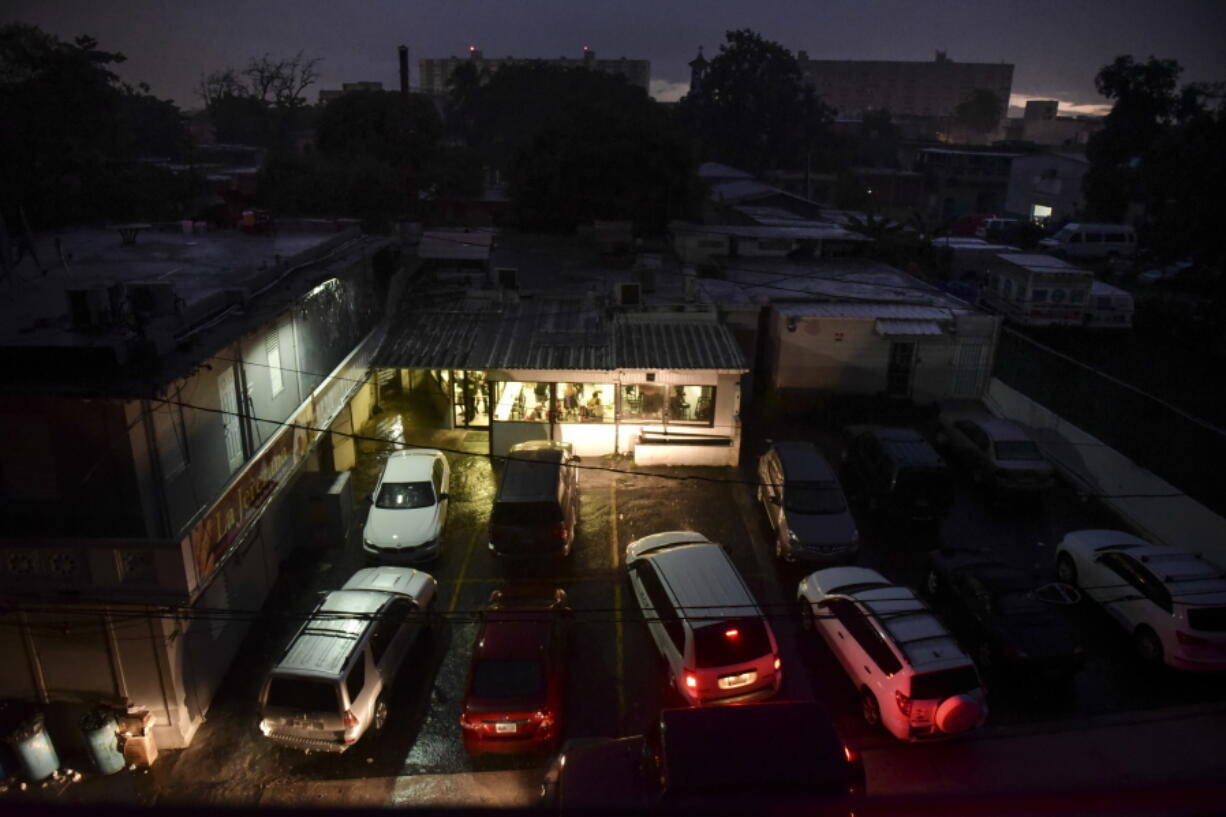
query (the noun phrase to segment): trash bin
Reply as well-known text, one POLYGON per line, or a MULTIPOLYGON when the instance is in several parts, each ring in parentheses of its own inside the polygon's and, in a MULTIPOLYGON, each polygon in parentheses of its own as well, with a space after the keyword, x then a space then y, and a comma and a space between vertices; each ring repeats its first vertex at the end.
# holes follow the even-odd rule
POLYGON ((5 735, 5 740, 14 750, 25 775, 31 782, 41 782, 59 769, 60 761, 45 727, 45 720, 42 713, 34 713, 19 721, 14 728, 5 735))
POLYGON ((81 718, 80 724, 91 759, 100 774, 105 775, 115 774, 126 766, 123 753, 119 750, 117 722, 114 713, 107 710, 96 710, 88 713, 81 718))

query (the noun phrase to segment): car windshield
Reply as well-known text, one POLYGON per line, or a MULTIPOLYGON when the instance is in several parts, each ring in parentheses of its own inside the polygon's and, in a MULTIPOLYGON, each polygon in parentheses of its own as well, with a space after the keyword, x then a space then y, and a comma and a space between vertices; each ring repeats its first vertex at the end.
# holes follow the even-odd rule
POLYGON ((339 708, 336 685, 322 681, 294 678, 273 678, 270 683, 266 702, 267 706, 312 713, 321 712, 335 713, 339 708))
POLYGON ((541 694, 544 687, 544 675, 541 663, 531 660, 504 660, 486 659, 478 662, 474 667, 472 689, 474 695, 481 698, 523 698, 541 694))
POLYGON ((1059 241, 1067 240, 1075 231, 1071 226, 1067 226, 1056 232, 1052 237, 1053 239, 1059 241))
POLYGON ((789 511, 801 514, 829 514, 841 512, 846 509, 846 500, 837 483, 830 481, 824 482, 806 482, 788 483, 785 487, 785 508, 789 511))
POLYGON ((694 632, 694 647, 697 666, 701 668, 720 667, 743 663, 760 658, 771 651, 770 641, 764 622, 755 616, 737 619, 729 619, 697 628, 694 632))
POLYGON ((972 665, 958 668, 914 675, 911 681, 911 698, 918 700, 944 699, 951 696, 975 690, 981 686, 978 677, 972 665))
POLYGON ((375 507, 383 509, 409 509, 427 507, 434 504, 434 496, 433 487, 430 482, 415 482, 411 483, 383 483, 375 502, 375 507))
POLYGON ((1015 441, 999 441, 995 443, 996 459, 1000 461, 1041 461, 1043 457, 1035 442, 1024 440, 1017 440, 1015 441))
POLYGON ((1190 607, 1188 611, 1187 619, 1189 625, 1192 629, 1209 632, 1226 632, 1226 607, 1190 607))

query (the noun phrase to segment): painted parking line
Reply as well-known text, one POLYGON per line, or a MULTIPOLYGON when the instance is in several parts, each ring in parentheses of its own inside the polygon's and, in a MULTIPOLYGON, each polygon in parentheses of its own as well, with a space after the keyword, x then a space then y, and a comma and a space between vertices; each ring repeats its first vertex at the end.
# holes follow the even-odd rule
MULTIPOLYGON (((616 677, 618 724, 618 735, 621 731, 625 717, 624 664, 624 629, 622 605, 621 583, 620 578, 614 584, 614 621, 616 640, 616 677)), ((611 481, 610 494, 611 520, 610 535, 611 565, 616 572, 620 564, 618 517, 616 494, 616 477, 611 481)))
POLYGON ((454 612, 463 586, 465 582, 465 577, 477 542, 485 528, 481 525, 477 525, 468 543, 466 554, 459 573, 456 579, 455 586, 448 609, 449 614, 454 612))

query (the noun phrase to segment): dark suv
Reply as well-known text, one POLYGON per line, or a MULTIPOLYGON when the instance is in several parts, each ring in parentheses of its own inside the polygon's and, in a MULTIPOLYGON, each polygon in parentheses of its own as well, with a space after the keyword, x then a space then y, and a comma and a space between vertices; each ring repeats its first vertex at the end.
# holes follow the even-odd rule
POLYGON ((797 806, 797 813, 828 813, 813 807, 848 803, 848 796, 864 793, 865 775, 858 753, 842 742, 825 711, 815 702, 787 701, 719 707, 696 707, 664 710, 648 735, 618 738, 578 738, 567 741, 547 772, 542 790, 546 803, 563 812, 626 810, 659 804, 690 809, 715 806, 719 814, 731 807, 745 808, 748 813, 787 813, 786 805, 797 806))
POLYGON ((500 556, 525 556, 568 555, 572 547, 578 515, 578 472, 572 465, 579 462, 570 443, 538 440, 516 444, 510 449, 490 518, 490 549, 500 556))
POLYGON ((843 457, 850 485, 866 497, 871 506, 913 520, 934 520, 944 516, 952 502, 952 479, 947 465, 920 433, 912 429, 858 425, 846 429, 843 457))

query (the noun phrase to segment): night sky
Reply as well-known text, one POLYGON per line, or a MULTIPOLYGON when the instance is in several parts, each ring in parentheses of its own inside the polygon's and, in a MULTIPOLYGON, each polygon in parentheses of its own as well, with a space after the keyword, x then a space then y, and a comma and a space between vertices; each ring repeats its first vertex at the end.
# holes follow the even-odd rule
POLYGON ((96 37, 102 49, 122 51, 129 59, 118 71, 127 82, 147 81, 156 95, 173 99, 185 110, 201 106, 194 88, 201 74, 263 54, 288 55, 300 50, 322 58, 320 82, 306 92, 313 103, 320 88, 336 88, 344 81, 375 80, 394 90, 398 85, 396 46, 408 44, 414 81, 419 57, 461 56, 473 44, 488 57, 577 57, 586 44, 600 56, 650 59, 653 95, 662 100, 678 99, 688 85, 688 63, 702 43, 708 57, 716 53, 727 29, 748 27, 796 52, 805 49, 811 58, 930 60, 939 48, 956 61, 1003 61, 1015 64, 1013 105, 1032 97, 1060 99, 1062 113, 1099 112, 1093 77, 1099 68, 1121 54, 1176 58, 1185 69, 1183 80, 1226 80, 1226 3, 1221 0, 748 0, 399 0, 266 0, 259 2, 168 3, 148 0, 7 0, 5 19, 32 23, 67 40, 83 32, 96 37))

